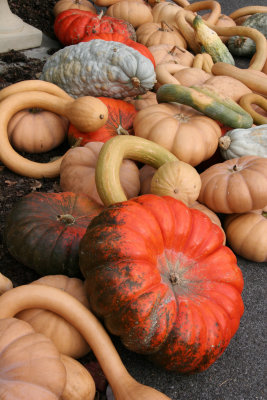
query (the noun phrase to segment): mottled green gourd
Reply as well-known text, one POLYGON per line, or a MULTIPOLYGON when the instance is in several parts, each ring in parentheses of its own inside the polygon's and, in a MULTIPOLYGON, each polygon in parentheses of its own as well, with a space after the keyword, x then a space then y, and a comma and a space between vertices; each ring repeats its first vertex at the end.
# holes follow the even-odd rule
POLYGON ((201 16, 197 15, 193 21, 193 26, 195 30, 196 34, 196 38, 202 45, 202 49, 209 54, 212 58, 214 63, 219 62, 223 62, 235 65, 235 62, 230 52, 215 31, 214 31, 206 25, 201 16))
POLYGON ((165 84, 160 87, 157 92, 157 99, 158 103, 162 103, 175 102, 187 105, 199 111, 213 119, 233 128, 249 128, 253 125, 253 120, 250 114, 248 113, 234 101, 221 95, 210 89, 195 86, 189 87, 189 88, 181 85, 171 84, 165 84))

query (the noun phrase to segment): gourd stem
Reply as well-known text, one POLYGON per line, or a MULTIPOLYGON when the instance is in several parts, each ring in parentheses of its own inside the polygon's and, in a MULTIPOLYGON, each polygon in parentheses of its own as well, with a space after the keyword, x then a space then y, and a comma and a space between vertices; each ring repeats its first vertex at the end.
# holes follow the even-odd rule
POLYGON ((71 225, 75 223, 75 217, 74 217, 70 214, 61 214, 63 215, 59 215, 55 218, 59 221, 61 221, 67 225, 71 225))
POLYGON ((116 399, 119 400, 132 400, 137 398, 141 400, 159 400, 170 399, 166 396, 152 388, 143 385, 137 382, 127 371, 109 336, 97 318, 81 303, 74 297, 58 288, 42 285, 33 284, 19 286, 4 293, 0 298, 0 318, 13 318, 17 313, 26 309, 39 308, 48 310, 57 314, 63 318, 73 326, 82 335, 89 345, 97 358, 105 375, 111 386, 116 399), (135 398, 136 392, 138 394, 135 398))
POLYGON ((228 136, 226 135, 219 138, 219 147, 224 150, 227 150, 230 146, 231 142, 231 138, 228 136))
POLYGON ((117 202, 126 201, 127 198, 121 185, 119 175, 119 171, 123 160, 128 158, 137 161, 153 166, 154 168, 158 168, 165 163, 169 161, 177 161, 177 158, 170 152, 161 146, 149 140, 134 136, 118 136, 114 137, 105 143, 102 147, 99 154, 95 172, 96 186, 100 197, 105 206, 113 204, 117 202))

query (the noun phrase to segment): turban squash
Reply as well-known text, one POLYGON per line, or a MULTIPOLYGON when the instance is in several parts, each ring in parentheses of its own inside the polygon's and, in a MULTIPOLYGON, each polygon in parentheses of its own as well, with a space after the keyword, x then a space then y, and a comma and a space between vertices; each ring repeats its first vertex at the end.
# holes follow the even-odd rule
POLYGON ((224 237, 222 230, 203 213, 197 210, 188 208, 185 204, 171 197, 148 194, 129 200, 113 204, 105 208, 98 216, 93 219, 80 243, 80 268, 86 279, 86 285, 91 309, 99 316, 103 318, 107 328, 111 333, 119 336, 126 347, 135 352, 148 355, 150 359, 165 369, 180 372, 202 371, 209 367, 223 352, 236 332, 243 312, 243 305, 241 294, 243 287, 243 279, 234 254, 229 248, 223 245, 224 237))

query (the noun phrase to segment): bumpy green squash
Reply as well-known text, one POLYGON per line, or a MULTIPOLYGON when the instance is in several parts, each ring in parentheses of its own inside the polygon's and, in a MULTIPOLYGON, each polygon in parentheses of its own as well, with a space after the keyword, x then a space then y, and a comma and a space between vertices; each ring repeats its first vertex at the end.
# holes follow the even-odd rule
MULTIPOLYGON (((233 36, 229 38, 229 39, 227 44, 228 48, 233 55, 238 56, 245 56, 250 57, 255 53, 256 49, 256 45, 254 41, 249 37, 237 36, 233 36)), ((256 13, 247 18, 242 25, 256 29, 259 31, 267 38, 267 13, 256 13)))
POLYGON ((213 119, 218 121, 225 125, 234 128, 249 128, 253 125, 253 120, 250 114, 248 113, 230 98, 226 98, 210 89, 195 86, 189 87, 189 88, 181 85, 171 84, 165 84, 160 87, 157 92, 157 99, 158 103, 163 103, 176 102, 190 106, 213 119))

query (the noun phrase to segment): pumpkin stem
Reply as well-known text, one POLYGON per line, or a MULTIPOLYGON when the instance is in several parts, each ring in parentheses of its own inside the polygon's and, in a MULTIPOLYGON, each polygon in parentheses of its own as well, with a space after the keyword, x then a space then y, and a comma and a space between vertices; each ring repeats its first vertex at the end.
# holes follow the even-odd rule
POLYGON ((177 274, 174 272, 170 273, 170 274, 169 278, 172 285, 178 284, 179 279, 178 278, 177 274))
POLYGON ((71 148, 75 148, 80 146, 83 139, 84 138, 80 137, 76 139, 74 143, 71 147, 71 148))
POLYGON ((226 150, 230 147, 231 141, 230 137, 225 135, 225 136, 219 138, 219 147, 224 150, 226 150))
POLYGON ((166 21, 161 21, 161 28, 158 29, 162 31, 168 31, 166 32, 173 31, 173 30, 170 26, 166 21))
POLYGON ((234 165, 233 167, 233 171, 238 171, 238 169, 237 165, 234 165))
POLYGON ((247 38, 242 37, 238 37, 235 41, 235 45, 236 47, 240 47, 245 43, 246 39, 247 38))
POLYGON ((63 215, 59 215, 56 217, 57 221, 61 221, 67 225, 71 225, 75 223, 75 218, 70 214, 61 214, 63 215))
POLYGON ((184 53, 186 52, 186 50, 182 48, 180 48, 180 47, 176 45, 174 46, 173 47, 169 52, 169 54, 174 55, 174 54, 176 50, 176 49, 184 53))
POLYGON ((134 87, 139 87, 140 85, 140 80, 136 77, 132 77, 131 80, 134 87))
POLYGON ((102 9, 101 11, 97 18, 100 20, 103 16, 104 12, 102 9))
POLYGON ((117 129, 117 131, 116 129, 118 135, 129 135, 129 132, 120 125, 119 125, 117 129))

